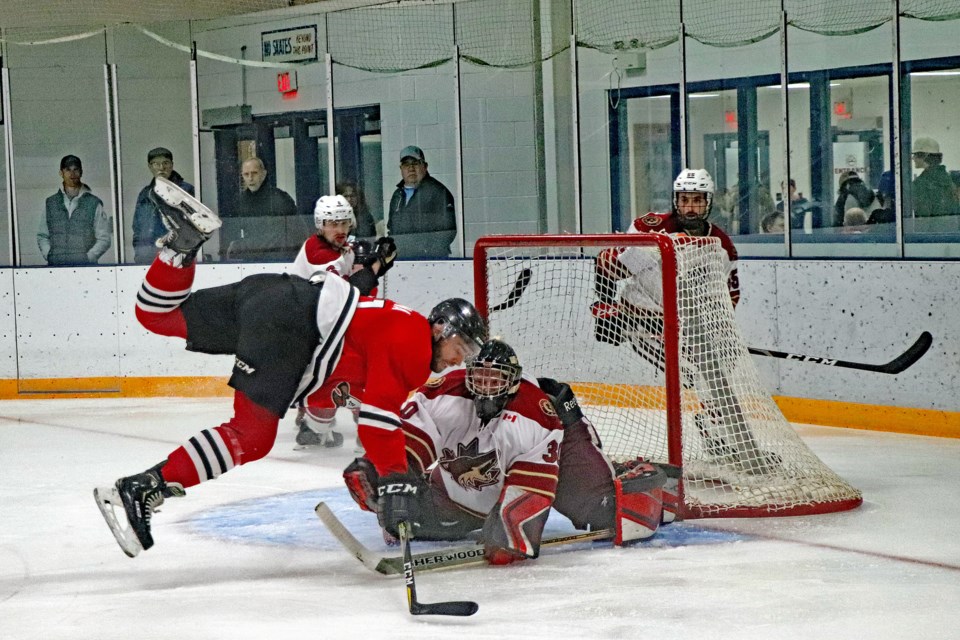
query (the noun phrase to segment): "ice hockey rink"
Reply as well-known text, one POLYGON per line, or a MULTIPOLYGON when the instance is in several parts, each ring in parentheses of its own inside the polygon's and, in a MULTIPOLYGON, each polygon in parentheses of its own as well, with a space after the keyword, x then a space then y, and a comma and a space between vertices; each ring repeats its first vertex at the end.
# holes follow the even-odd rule
MULTIPOLYGON (((230 400, 152 399, 3 401, 0 405, 0 637, 4 640, 109 639, 480 638, 736 638, 927 639, 960 637, 960 444, 959 440, 797 425, 800 435, 827 464, 865 493, 863 506, 851 512, 811 517, 690 521, 664 527, 651 542, 629 548, 613 548, 608 542, 546 549, 540 559, 502 568, 486 566, 417 574, 418 597, 425 602, 466 599, 479 602, 479 612, 470 619, 409 615, 402 580, 374 574, 345 552, 314 516, 313 506, 326 500, 367 546, 382 545, 372 517, 354 507, 340 481, 340 472, 353 456, 351 445, 337 450, 295 451, 291 414, 282 422, 279 439, 269 457, 190 490, 186 498, 168 500, 154 520, 155 547, 132 560, 123 555, 101 518, 91 489, 153 465, 199 429, 221 423, 230 415, 230 400)), ((550 531, 564 528, 551 517, 550 531)))

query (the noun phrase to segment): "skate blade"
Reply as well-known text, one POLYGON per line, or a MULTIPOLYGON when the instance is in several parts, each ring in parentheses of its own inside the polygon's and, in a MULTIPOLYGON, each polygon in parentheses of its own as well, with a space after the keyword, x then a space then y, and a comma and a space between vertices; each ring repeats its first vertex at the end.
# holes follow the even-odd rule
POLYGON ((197 230, 208 235, 222 226, 222 221, 210 208, 168 180, 158 177, 155 182, 154 193, 171 207, 179 209, 182 213, 197 230))
MULTIPOLYGON (((132 529, 129 525, 123 526, 117 516, 116 509, 123 511, 123 504, 115 487, 100 487, 94 489, 94 496, 100 511, 118 544, 127 556, 133 558, 137 556, 143 548, 132 529)), ((124 521, 126 517, 124 512, 124 521)))

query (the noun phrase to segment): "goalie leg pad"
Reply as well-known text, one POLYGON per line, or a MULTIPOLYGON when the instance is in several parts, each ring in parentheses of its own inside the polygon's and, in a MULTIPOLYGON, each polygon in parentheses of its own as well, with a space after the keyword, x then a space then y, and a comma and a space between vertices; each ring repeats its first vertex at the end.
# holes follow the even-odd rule
POLYGON ((663 496, 662 489, 667 479, 666 474, 652 464, 638 460, 630 462, 627 469, 614 480, 616 504, 615 533, 614 543, 619 546, 652 537, 660 525, 663 507, 663 496))
POLYGON ((661 524, 665 525, 675 521, 679 508, 679 484, 682 472, 679 466, 662 463, 655 465, 662 470, 666 476, 666 481, 662 489, 663 512, 661 518, 661 524))

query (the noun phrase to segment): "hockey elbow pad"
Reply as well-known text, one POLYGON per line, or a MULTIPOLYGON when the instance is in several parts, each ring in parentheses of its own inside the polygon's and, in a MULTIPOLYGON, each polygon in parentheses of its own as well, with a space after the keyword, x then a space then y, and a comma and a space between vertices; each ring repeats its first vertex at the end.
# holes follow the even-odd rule
POLYGON ((482 535, 484 546, 484 556, 490 564, 508 564, 520 559, 538 557, 543 529, 548 516, 552 500, 546 496, 530 492, 515 486, 506 486, 500 500, 489 514, 484 524, 482 535))

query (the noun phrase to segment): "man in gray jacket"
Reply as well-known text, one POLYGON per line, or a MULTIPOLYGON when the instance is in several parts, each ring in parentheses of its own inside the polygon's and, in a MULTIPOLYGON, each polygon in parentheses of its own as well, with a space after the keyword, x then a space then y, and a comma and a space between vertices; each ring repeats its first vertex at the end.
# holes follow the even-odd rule
POLYGON ((402 178, 389 202, 388 234, 395 239, 399 254, 405 258, 425 259, 448 258, 451 252, 450 246, 456 236, 457 228, 453 195, 445 186, 428 174, 428 166, 422 149, 411 145, 402 149, 400 166, 402 178))
POLYGON ((38 246, 42 255, 49 265, 72 265, 95 264, 110 247, 112 235, 111 219, 105 212, 102 200, 93 194, 88 186, 81 181, 83 172, 80 158, 74 155, 66 155, 60 161, 60 171, 62 186, 58 191, 46 199, 45 211, 40 217, 37 234, 38 246))

